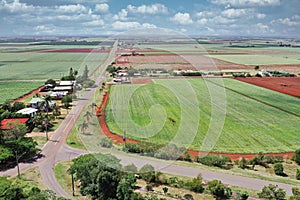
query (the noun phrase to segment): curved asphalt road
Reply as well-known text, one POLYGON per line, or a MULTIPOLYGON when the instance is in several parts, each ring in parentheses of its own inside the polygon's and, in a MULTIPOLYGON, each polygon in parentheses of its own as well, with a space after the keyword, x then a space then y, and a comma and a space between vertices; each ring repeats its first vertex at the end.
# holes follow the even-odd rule
MULTIPOLYGON (((65 143, 67 137, 83 109, 96 90, 98 88, 93 88, 85 94, 83 98, 79 100, 77 105, 72 110, 56 131, 49 142, 45 145, 41 153, 44 157, 39 158, 35 161, 26 163, 20 163, 20 171, 22 172, 35 167, 39 167, 42 179, 47 187, 55 192, 58 196, 62 196, 68 198, 72 198, 69 194, 65 192, 56 180, 53 169, 56 163, 65 160, 69 160, 89 152, 72 148, 65 143)), ((146 157, 141 157, 137 156, 133 157, 120 153, 111 153, 120 159, 122 164, 134 164, 139 168, 146 164, 151 164, 159 171, 176 175, 194 177, 199 174, 207 181, 216 179, 221 180, 224 184, 234 185, 256 190, 261 190, 265 185, 272 184, 277 185, 281 188, 285 189, 288 195, 291 195, 291 185, 280 183, 267 181, 219 172, 220 171, 209 170, 193 167, 182 166, 162 160, 151 159, 146 157)), ((117 48, 117 41, 116 41, 108 57, 103 66, 106 66, 112 62, 117 48)), ((13 168, 3 172, 0 172, 0 176, 6 175, 15 176, 17 175, 17 169, 13 168)), ((105 69, 96 80, 96 84, 102 83, 100 82, 104 80, 105 69)))

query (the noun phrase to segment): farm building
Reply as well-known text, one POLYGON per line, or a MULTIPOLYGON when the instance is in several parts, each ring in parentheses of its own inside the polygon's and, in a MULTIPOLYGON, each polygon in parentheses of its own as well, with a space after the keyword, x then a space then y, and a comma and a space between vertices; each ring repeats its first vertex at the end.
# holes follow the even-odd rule
POLYGON ((73 92, 73 86, 57 86, 52 90, 55 92, 67 92, 69 94, 73 92))
POLYGON ((13 124, 17 123, 22 124, 26 124, 28 122, 29 118, 9 118, 7 119, 3 119, 1 122, 1 129, 3 130, 7 130, 13 128, 13 124))
POLYGON ((30 115, 30 118, 34 118, 34 117, 38 111, 38 109, 34 108, 24 108, 20 110, 15 113, 18 113, 26 115, 30 115))
POLYGON ((60 81, 58 85, 61 86, 75 86, 76 85, 76 81, 60 81))
POLYGON ((33 98, 27 103, 30 104, 30 107, 35 108, 39 108, 43 102, 44 102, 46 101, 42 98, 38 97, 35 97, 33 98))
POLYGON ((67 92, 67 94, 71 94, 72 93, 74 88, 76 84, 76 81, 60 81, 53 89, 52 91, 55 92, 67 92))
POLYGON ((50 91, 46 93, 48 94, 47 95, 51 97, 51 99, 61 99, 68 94, 68 91, 59 91, 53 92, 55 91, 50 91))

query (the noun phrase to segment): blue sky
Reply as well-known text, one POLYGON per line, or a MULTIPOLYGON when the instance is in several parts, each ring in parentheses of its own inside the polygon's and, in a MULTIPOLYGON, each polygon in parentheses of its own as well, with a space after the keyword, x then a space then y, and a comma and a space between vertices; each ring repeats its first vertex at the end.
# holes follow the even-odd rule
POLYGON ((137 28, 168 28, 189 35, 234 36, 259 36, 294 37, 300 38, 300 0, 158 0, 154 1, 150 0, 45 0, 0 0, 0 36, 34 36, 55 35, 60 36, 89 35, 93 35, 97 36, 114 34, 137 28))

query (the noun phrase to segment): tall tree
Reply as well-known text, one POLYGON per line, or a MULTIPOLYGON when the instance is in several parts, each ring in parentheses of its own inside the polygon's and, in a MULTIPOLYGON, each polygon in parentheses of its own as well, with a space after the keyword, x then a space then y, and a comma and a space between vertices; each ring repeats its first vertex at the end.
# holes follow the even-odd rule
POLYGON ((132 173, 130 173, 124 177, 119 183, 117 189, 117 195, 116 195, 118 200, 131 200, 131 195, 132 197, 133 190, 136 184, 136 179, 134 174, 132 173))
POLYGON ((94 155, 87 155, 81 156, 73 160, 73 163, 70 169, 68 170, 70 174, 74 174, 76 180, 80 180, 81 184, 80 189, 81 194, 86 195, 91 195, 93 199, 116 199, 117 189, 118 185, 122 178, 122 174, 119 170, 121 169, 120 160, 115 157, 111 155, 98 154, 94 155))
POLYGON ((65 108, 68 109, 70 105, 71 101, 72 103, 72 97, 70 95, 66 95, 68 96, 63 97, 61 101, 64 105, 65 108))
POLYGON ((22 124, 18 122, 12 122, 8 123, 8 130, 5 130, 4 133, 5 137, 10 138, 14 138, 16 140, 22 137, 24 137, 24 136, 27 132, 28 131, 26 125, 24 124, 22 124))
POLYGON ((87 80, 88 78, 89 71, 87 65, 85 65, 85 66, 82 77, 83 81, 87 80))
POLYGON ((55 118, 59 116, 61 114, 60 109, 59 107, 55 105, 53 108, 53 115, 55 118))
POLYGON ((83 122, 83 123, 79 125, 79 128, 84 135, 85 133, 85 131, 88 127, 88 123, 84 121, 83 122))

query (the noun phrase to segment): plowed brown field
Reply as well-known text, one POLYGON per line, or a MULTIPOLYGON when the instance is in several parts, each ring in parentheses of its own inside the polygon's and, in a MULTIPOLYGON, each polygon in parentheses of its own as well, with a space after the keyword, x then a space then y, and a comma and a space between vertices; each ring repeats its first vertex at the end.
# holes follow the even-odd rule
POLYGON ((279 92, 293 96, 300 98, 300 77, 261 77, 263 78, 257 77, 248 77, 246 78, 236 78, 237 80, 252 84, 258 86, 262 87, 279 92))

